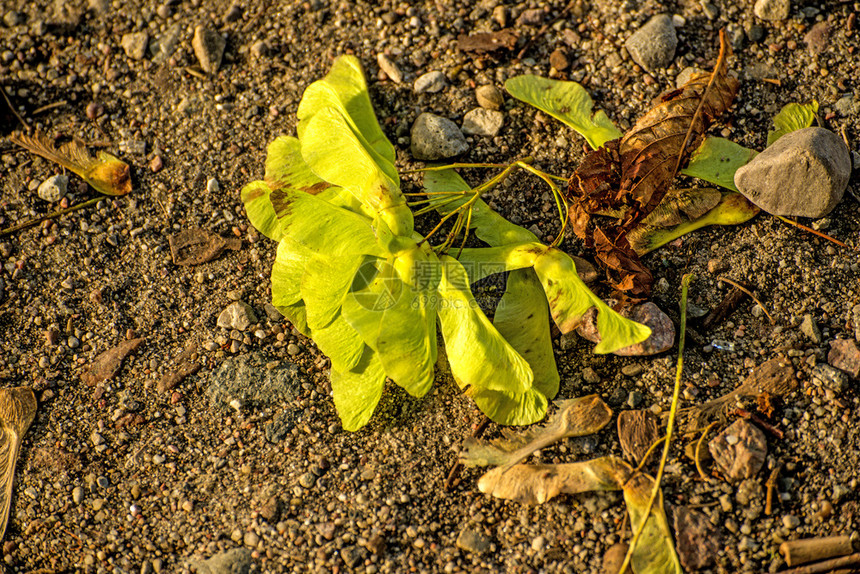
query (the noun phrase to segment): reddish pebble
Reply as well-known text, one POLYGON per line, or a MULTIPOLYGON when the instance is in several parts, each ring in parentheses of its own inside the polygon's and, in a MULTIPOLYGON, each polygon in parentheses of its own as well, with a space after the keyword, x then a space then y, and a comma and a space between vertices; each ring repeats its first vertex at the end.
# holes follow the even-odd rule
POLYGON ((101 304, 103 299, 102 292, 100 289, 96 289, 91 292, 89 297, 92 302, 96 304, 101 304))
POLYGON ((128 329, 125 335, 127 340, 130 340, 136 338, 136 334, 134 330, 132 329, 128 329))
POLYGON ((60 202, 60 207, 63 209, 65 209, 69 207, 69 202, 67 198, 68 197, 63 197, 60 202))
POLYGON ((171 400, 170 401, 172 405, 174 405, 180 402, 182 398, 182 397, 181 393, 177 392, 173 392, 171 396, 171 400))

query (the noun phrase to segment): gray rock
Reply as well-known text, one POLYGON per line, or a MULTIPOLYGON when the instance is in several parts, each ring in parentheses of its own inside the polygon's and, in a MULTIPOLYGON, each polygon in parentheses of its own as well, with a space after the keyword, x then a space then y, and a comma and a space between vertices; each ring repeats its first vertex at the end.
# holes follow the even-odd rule
POLYGON ((128 57, 135 60, 140 60, 144 58, 148 44, 149 36, 147 32, 143 31, 144 32, 128 33, 123 35, 121 39, 121 44, 123 49, 128 57))
POLYGON ((424 74, 417 78, 414 84, 413 88, 416 93, 436 93, 441 91, 447 86, 447 79, 444 73, 437 71, 432 71, 424 74))
POLYGON ((228 551, 216 554, 206 560, 200 561, 191 561, 191 565, 196 568, 197 574, 249 574, 252 564, 252 553, 250 549, 244 548, 235 548, 228 551))
POLYGON ((757 0, 754 6, 754 13, 758 18, 769 21, 776 21, 788 19, 790 8, 790 0, 757 0))
POLYGON ((714 20, 719 17, 720 11, 718 7, 713 4, 709 2, 701 2, 702 10, 708 20, 714 20))
POLYGON ((456 546, 464 551, 476 554, 482 554, 490 549, 490 540, 482 533, 471 527, 465 527, 460 533, 456 541, 456 546))
POLYGON ((827 214, 841 201, 851 174, 851 161, 849 151, 839 136, 828 130, 816 127, 810 127, 786 134, 735 173, 734 182, 742 194, 763 210, 774 215, 819 218, 827 214))
POLYGON ((625 45, 633 60, 643 68, 649 71, 667 67, 673 61, 677 44, 677 36, 670 16, 666 14, 660 14, 651 18, 646 24, 626 40, 625 45))
MULTIPOLYGON (((643 324, 651 328, 652 332, 651 336, 643 342, 620 349, 613 354, 621 356, 637 356, 652 355, 670 349, 674 342, 675 330, 672 320, 651 301, 623 310, 622 315, 632 320, 643 324)), ((591 308, 583 317, 581 324, 577 328, 577 333, 584 338, 595 343, 600 342, 601 338, 597 328, 597 308, 591 308)))
POLYGON ((815 320, 810 313, 804 316, 800 326, 800 331, 815 344, 820 344, 822 340, 821 332, 815 320))
POLYGON ((466 152, 469 148, 461 131, 451 120, 429 113, 421 113, 411 128, 411 150, 414 158, 420 160, 435 160, 449 158, 466 152))
POLYGON ((217 72, 220 67, 223 55, 226 45, 226 39, 214 30, 199 24, 195 29, 192 45, 195 54, 203 70, 208 73, 213 74, 217 72))
POLYGON ((761 469, 767 454, 767 444, 763 432, 753 425, 743 419, 739 419, 727 428, 709 443, 709 450, 714 460, 729 480, 735 482, 755 476, 761 469))
POLYGON ((264 429, 266 440, 271 443, 276 444, 285 438, 294 427, 298 419, 299 412, 295 409, 287 408, 277 415, 270 421, 265 424, 264 429))
POLYGON ((542 9, 538 8, 528 9, 523 11, 517 19, 517 25, 524 26, 537 26, 543 23, 547 13, 542 9))
MULTIPOLYGON (((268 368, 264 360, 256 355, 242 355, 225 361, 209 375, 209 382, 205 394, 213 407, 225 410, 240 409, 246 407, 258 408, 279 405, 288 405, 300 393, 303 380, 296 365, 288 364, 281 364, 273 368, 268 368)), ((285 419, 279 422, 289 425, 285 419)), ((280 429, 274 428, 273 433, 280 429)))
POLYGON ((494 136, 498 134, 502 127, 504 122, 504 113, 479 107, 472 110, 466 113, 463 120, 462 130, 465 134, 485 136, 494 136))
POLYGON ((8 27, 11 28, 24 23, 26 17, 22 13, 12 10, 10 10, 4 14, 3 19, 4 24, 8 27))
POLYGON ((819 385, 834 392, 838 395, 847 388, 849 380, 848 374, 839 369, 827 364, 817 364, 813 369, 811 375, 812 380, 819 385))
POLYGON ((37 191, 38 196, 43 200, 51 203, 59 201, 66 195, 68 186, 69 178, 65 175, 54 175, 40 184, 37 191))
POLYGON ((399 84, 403 82, 403 75, 396 63, 389 58, 385 54, 381 53, 377 55, 377 62, 380 68, 394 83, 399 84))
POLYGON ((150 44, 150 51, 153 58, 153 62, 160 63, 165 61, 172 56, 177 47, 182 29, 179 24, 175 24, 169 28, 160 36, 154 39, 150 44))
POLYGON ((246 303, 240 301, 236 301, 223 310, 216 321, 218 327, 243 331, 253 324, 257 322, 257 318, 251 306, 246 303))
POLYGON ((834 107, 842 116, 851 116, 857 113, 860 106, 855 98, 851 93, 842 97, 834 103, 834 107))
POLYGON ((483 108, 491 110, 500 110, 504 104, 503 94, 493 85, 484 85, 477 88, 475 92, 477 103, 483 108))

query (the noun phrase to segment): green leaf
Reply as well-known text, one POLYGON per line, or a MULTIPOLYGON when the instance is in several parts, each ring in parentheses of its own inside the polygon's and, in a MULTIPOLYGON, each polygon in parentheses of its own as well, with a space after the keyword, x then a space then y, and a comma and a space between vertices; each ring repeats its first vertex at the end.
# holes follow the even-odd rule
POLYGON ((579 324, 583 315, 592 307, 597 307, 597 327, 602 339, 594 348, 595 353, 609 353, 647 339, 651 332, 648 327, 624 318, 608 306, 583 283, 577 274, 573 260, 566 254, 554 248, 548 248, 547 252, 536 260, 534 268, 544 288, 552 316, 562 333, 568 333, 579 324))
POLYGON ((330 377, 332 386, 333 400, 344 429, 348 431, 356 431, 365 425, 371 417, 381 397, 386 377, 381 364, 375 352, 368 347, 364 346, 363 353, 357 363, 351 370, 341 371, 332 368, 330 377))
POLYGON ((255 228, 266 237, 278 242, 284 235, 283 230, 271 201, 270 196, 272 191, 269 185, 263 181, 254 181, 243 187, 241 191, 241 196, 248 219, 255 228))
POLYGON ((597 149, 608 141, 619 138, 623 135, 602 110, 593 112, 593 102, 587 91, 579 83, 553 80, 533 75, 523 75, 509 79, 505 84, 506 90, 514 97, 543 111, 569 126, 585 138, 593 149, 597 149))
MULTIPOLYGON (((512 223, 497 213, 485 203, 482 199, 478 199, 472 207, 472 212, 470 228, 475 230, 475 234, 478 238, 492 246, 498 246, 513 243, 537 242, 537 237, 529 231, 522 227, 512 223)), ((429 171, 424 173, 424 187, 429 193, 430 205, 434 205, 439 213, 444 216, 452 212, 468 200, 472 194, 470 193, 449 203, 450 196, 440 194, 440 192, 471 192, 469 185, 452 169, 429 171)))
POLYGON ((301 300, 301 281, 306 268, 314 258, 314 253, 296 242, 289 237, 284 237, 279 243, 272 269, 272 302, 276 307, 293 305, 301 300))
MULTIPOLYGON (((662 491, 659 491, 645 525, 644 529, 632 554, 631 567, 636 574, 684 574, 673 544, 671 532, 664 510, 662 491)), ((630 517, 633 531, 637 531, 646 516, 645 515, 651 492, 654 487, 654 481, 650 476, 637 472, 628 480, 623 483, 623 494, 630 517)))
POLYGON ((693 154, 686 168, 681 170, 682 174, 704 180, 732 191, 738 192, 734 182, 734 173, 758 154, 756 151, 742 146, 724 138, 708 137, 693 154))
POLYGON ((356 273, 365 259, 363 256, 343 255, 325 260, 318 258, 305 268, 300 287, 301 296, 307 308, 307 321, 310 328, 316 330, 323 328, 330 324, 340 311, 342 303, 354 281, 356 273))
MULTIPOLYGON (((301 139, 305 122, 322 110, 329 107, 338 108, 347 118, 355 133, 360 134, 378 156, 393 166, 395 162, 395 149, 380 128, 370 100, 366 82, 359 59, 354 56, 345 55, 336 59, 330 71, 324 78, 313 83, 305 90, 297 114, 300 121, 299 132, 301 139)), ((395 169, 393 179, 397 178, 395 169)))
POLYGON ((539 256, 546 252, 548 247, 540 243, 532 242, 521 244, 507 244, 496 247, 476 248, 465 248, 459 254, 458 260, 467 272, 470 283, 474 283, 491 275, 508 271, 532 267, 539 256))
POLYGON ((549 308, 541 285, 532 269, 519 269, 509 273, 506 290, 496 309, 493 324, 505 339, 528 363, 534 373, 534 386, 549 399, 554 398, 558 392, 560 379, 557 369, 553 351, 549 325, 549 308))
POLYGON ((790 103, 784 106, 778 114, 773 119, 774 129, 768 132, 767 145, 769 147, 781 137, 793 131, 810 127, 815 120, 818 109, 818 102, 814 100, 807 104, 790 103))
POLYGON ((326 181, 349 190, 363 203, 384 218, 389 227, 396 235, 409 236, 413 228, 412 213, 406 205, 399 187, 399 181, 395 165, 377 155, 361 136, 353 131, 348 121, 337 108, 327 107, 315 113, 307 123, 301 136, 301 147, 303 157, 314 173, 326 181))
POLYGON ((280 136, 270 143, 267 149, 267 156, 265 166, 265 180, 273 190, 286 187, 315 195, 332 186, 315 175, 302 157, 300 141, 296 138, 289 136, 280 136))
POLYGON ((342 312, 346 320, 361 336, 365 343, 376 351, 387 375, 397 384, 414 396, 420 397, 428 392, 432 384, 437 353, 436 342, 436 317, 432 297, 436 291, 415 289, 403 282, 392 264, 384 260, 366 261, 358 273, 352 290, 343 302, 342 312))
POLYGON ((289 236, 291 242, 296 243, 325 259, 334 256, 352 254, 363 254, 383 257, 385 253, 378 242, 369 218, 333 205, 317 197, 301 191, 283 190, 272 191, 271 199, 284 230, 289 236))
POLYGON ((306 309, 303 302, 299 301, 291 305, 281 306, 276 306, 277 310, 286 318, 298 332, 307 337, 311 337, 311 331, 307 324, 306 309))
POLYGON ((320 329, 312 329, 313 340, 321 351, 331 359, 332 369, 343 372, 351 370, 359 363, 366 347, 365 343, 356 331, 347 322, 339 312, 330 324, 320 329))
POLYGON ((524 425, 536 422, 545 416, 547 405, 546 397, 534 387, 532 370, 527 363, 504 339, 481 311, 470 291, 467 274, 457 260, 447 256, 442 256, 442 274, 438 292, 439 297, 437 310, 446 347, 448 359, 454 379, 475 401, 479 408, 495 423, 510 425, 524 425))

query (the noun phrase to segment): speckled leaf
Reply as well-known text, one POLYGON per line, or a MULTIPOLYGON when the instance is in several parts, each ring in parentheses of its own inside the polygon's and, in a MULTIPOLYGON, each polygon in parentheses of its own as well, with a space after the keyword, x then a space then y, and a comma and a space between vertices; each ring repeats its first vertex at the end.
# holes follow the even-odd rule
POLYGON ((621 348, 643 341, 650 335, 650 328, 624 318, 605 304, 602 300, 589 290, 576 273, 574 262, 567 254, 551 247, 546 253, 537 259, 534 268, 543 286, 550 308, 552 316, 562 333, 567 333, 574 329, 582 319, 583 314, 592 307, 596 307, 598 311, 597 324, 602 340, 594 348, 594 353, 610 353, 621 348))
POLYGON ((790 103, 784 106, 778 114, 773 119, 774 129, 768 132, 767 145, 769 147, 784 135, 793 131, 810 127, 815 120, 819 108, 817 100, 813 100, 807 104, 790 103))
POLYGON ((468 278, 462 266, 453 258, 443 255, 441 281, 439 287, 438 313, 452 374, 456 382, 473 398, 480 409, 494 422, 510 425, 520 425, 531 424, 543 418, 547 407, 547 398, 534 387, 532 370, 527 363, 504 339, 483 313, 469 290, 468 278))
POLYGON ((381 397, 386 377, 381 364, 375 352, 367 346, 363 346, 363 353, 355 366, 349 370, 342 371, 332 368, 330 377, 331 381, 333 399, 344 429, 348 431, 356 431, 366 424, 371 417, 381 397))
POLYGON ((528 363, 534 373, 534 386, 549 399, 554 398, 558 391, 560 378, 557 369, 553 351, 549 325, 549 308, 541 285, 532 269, 519 269, 509 273, 505 292, 496 308, 493 324, 505 339, 528 363))
POLYGON ((585 138, 593 149, 599 148, 607 141, 619 138, 623 135, 601 109, 593 112, 593 102, 587 91, 577 82, 552 80, 533 75, 523 75, 508 79, 504 86, 512 96, 541 110, 569 126, 585 138))
POLYGON ((679 173, 697 178, 733 191, 738 192, 734 182, 734 175, 737 170, 751 160, 758 153, 754 150, 748 149, 725 138, 707 137, 692 155, 688 165, 679 173))

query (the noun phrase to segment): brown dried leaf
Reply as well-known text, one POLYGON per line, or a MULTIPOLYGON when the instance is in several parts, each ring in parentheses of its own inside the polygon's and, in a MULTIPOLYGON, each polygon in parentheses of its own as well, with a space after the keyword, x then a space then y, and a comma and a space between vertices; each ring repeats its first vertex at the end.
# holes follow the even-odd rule
POLYGON ((460 455, 460 462, 467 466, 501 465, 502 472, 523 460, 537 450, 569 437, 583 436, 595 433, 610 422, 612 411, 596 394, 560 402, 558 411, 550 417, 548 423, 541 427, 533 427, 521 433, 504 432, 506 437, 489 442, 479 441, 473 438, 467 439, 460 455))
POLYGON ((197 346, 193 344, 187 347, 183 352, 178 355, 174 361, 175 369, 161 377, 156 389, 160 393, 164 393, 173 389, 183 380, 187 377, 198 372, 202 366, 196 359, 197 350, 197 346))
POLYGON ((662 201, 677 173, 702 142, 705 131, 716 118, 728 109, 738 88, 737 81, 727 75, 726 54, 728 50, 725 33, 720 32, 721 47, 719 57, 713 73, 696 75, 685 85, 664 95, 621 139, 608 142, 604 147, 590 153, 570 179, 568 189, 569 219, 575 234, 597 249, 599 259, 611 272, 610 279, 616 289, 645 297, 649 294, 653 277, 642 264, 624 236, 654 210, 662 201), (606 212, 619 214, 622 220, 606 226, 589 226, 591 215, 606 212))
POLYGON ((470 35, 462 34, 458 37, 457 43, 459 50, 466 52, 488 53, 503 49, 508 50, 513 49, 516 45, 518 38, 517 34, 511 29, 503 29, 496 32, 490 33, 475 33, 470 35))
POLYGON ((620 412, 617 423, 619 439, 623 451, 626 458, 638 464, 651 446, 655 442, 661 437, 659 429, 659 418, 649 410, 632 410, 620 412))
POLYGON ((23 437, 35 417, 37 406, 36 398, 31 388, 27 387, 0 388, 0 435, 0 480, 0 532, 0 541, 4 537, 10 508, 15 469, 23 437))
POLYGON ((173 260, 176 265, 185 265, 189 266, 202 264, 213 260, 220 256, 227 249, 236 251, 241 249, 242 241, 237 238, 226 238, 201 228, 191 228, 169 237, 169 243, 173 260))
POLYGON ((120 369, 125 358, 137 350, 144 343, 144 338, 137 338, 125 341, 113 348, 101 353, 81 376, 81 380, 89 386, 93 386, 116 375, 120 369))

